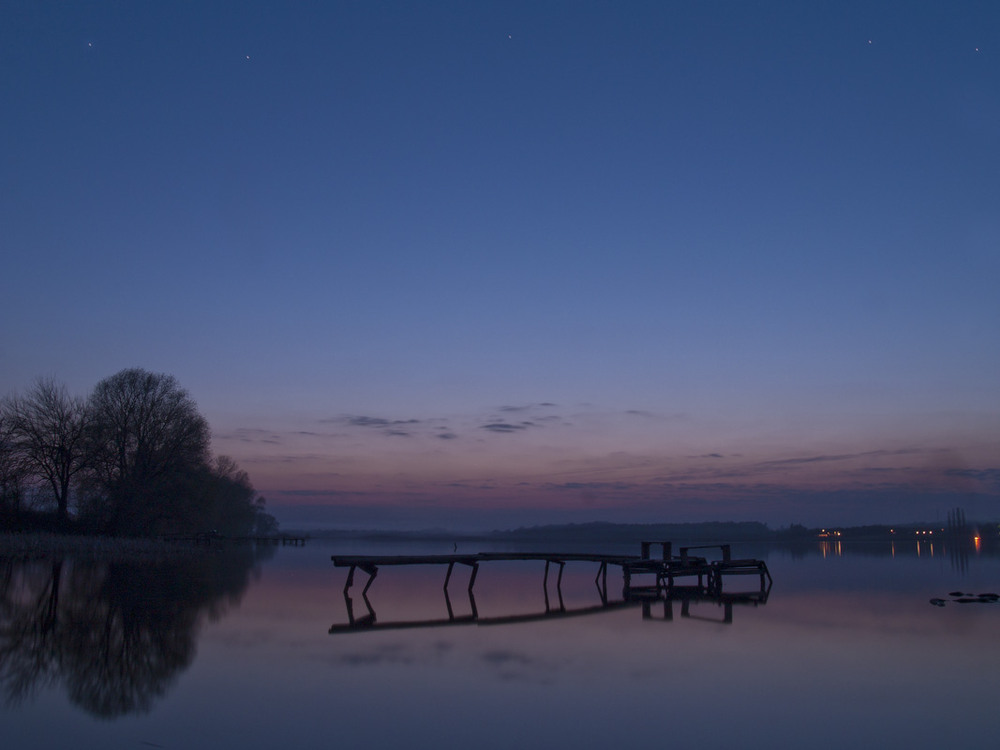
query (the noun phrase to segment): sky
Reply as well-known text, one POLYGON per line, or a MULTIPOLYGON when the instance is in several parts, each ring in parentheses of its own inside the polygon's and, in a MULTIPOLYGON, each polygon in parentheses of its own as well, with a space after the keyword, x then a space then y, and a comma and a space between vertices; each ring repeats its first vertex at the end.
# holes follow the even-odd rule
POLYGON ((54 377, 80 396, 127 366, 171 374, 187 389, 212 427, 214 451, 236 458, 285 527, 504 528, 553 522, 759 520, 776 527, 941 520, 958 505, 972 518, 1000 518, 1000 4, 993 2, 61 2, 2 0, 0 9, 0 394, 22 393, 37 377, 54 377))

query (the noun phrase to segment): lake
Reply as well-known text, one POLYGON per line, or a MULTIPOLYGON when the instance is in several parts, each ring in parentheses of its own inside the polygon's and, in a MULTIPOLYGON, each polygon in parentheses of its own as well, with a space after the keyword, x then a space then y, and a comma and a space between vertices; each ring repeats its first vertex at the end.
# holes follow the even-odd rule
MULTIPOLYGON (((445 566, 383 567, 364 600, 362 573, 345 598, 346 570, 331 565, 335 554, 445 554, 452 544, 310 541, 306 546, 220 551, 168 563, 100 563, 70 560, 0 561, 0 735, 8 748, 409 747, 543 748, 678 745, 700 748, 859 747, 887 741, 906 749, 992 744, 1000 729, 1000 603, 956 602, 957 595, 1000 591, 1000 557, 982 551, 949 549, 940 543, 778 546, 734 545, 734 556, 765 559, 775 582, 765 596, 729 604, 707 599, 623 603, 620 569, 609 568, 607 607, 602 600, 594 563, 568 563, 559 588, 553 571, 544 590, 544 562, 483 562, 470 599, 468 568, 457 566, 445 597, 445 566)), ((491 551, 489 546, 464 542, 462 552, 491 551)), ((752 578, 731 585, 753 590, 752 578)))

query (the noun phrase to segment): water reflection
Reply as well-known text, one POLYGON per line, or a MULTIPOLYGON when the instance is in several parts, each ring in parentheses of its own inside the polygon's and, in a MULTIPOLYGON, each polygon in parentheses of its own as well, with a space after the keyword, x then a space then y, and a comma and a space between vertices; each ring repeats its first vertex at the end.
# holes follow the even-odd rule
POLYGON ((40 689, 61 686, 72 702, 94 716, 110 719, 128 714, 146 713, 193 661, 199 627, 205 618, 215 620, 240 601, 256 568, 260 552, 251 547, 220 554, 206 554, 169 562, 101 562, 60 559, 25 561, 0 558, 0 698, 9 707, 32 699, 40 689))
MULTIPOLYGON (((353 618, 371 617, 375 626, 329 635, 331 623, 345 624, 344 573, 330 566, 330 551, 389 554, 438 552, 432 545, 280 548, 233 606, 219 590, 241 591, 239 576, 190 564, 182 574, 200 593, 192 600, 168 589, 155 597, 160 612, 139 618, 149 654, 139 680, 167 687, 105 688, 108 695, 127 693, 133 707, 144 693, 152 706, 147 713, 97 721, 68 697, 83 681, 72 682, 71 668, 100 672, 98 655, 76 656, 68 634, 70 612, 98 610, 82 644, 122 642, 98 636, 111 610, 127 612, 147 587, 164 588, 151 571, 125 595, 98 592, 119 572, 67 560, 54 575, 52 561, 14 568, 0 561, 2 592, 0 688, 7 688, 26 662, 48 671, 35 681, 36 700, 6 710, 0 698, 0 734, 6 747, 223 747, 235 743, 243 750, 316 746, 318 736, 350 746, 436 748, 476 744, 478 748, 539 747, 607 748, 621 745, 623 725, 632 744, 662 743, 666 726, 672 743, 697 748, 866 747, 883 738, 912 750, 948 746, 990 746, 1000 728, 994 704, 1000 687, 998 626, 1000 603, 959 603, 957 598, 998 591, 1000 559, 988 542, 980 556, 970 552, 969 573, 959 575, 948 564, 947 540, 935 558, 917 557, 910 540, 897 540, 895 559, 889 548, 843 543, 843 556, 823 558, 816 544, 801 556, 784 547, 740 547, 741 556, 766 557, 776 585, 764 606, 702 599, 676 588, 672 599, 641 598, 590 613, 571 613, 602 605, 590 563, 569 563, 559 589, 550 575, 547 606, 538 562, 494 562, 479 571, 473 601, 466 593, 471 571, 457 568, 446 600, 441 567, 420 566, 385 569, 364 599, 353 589, 353 618), (24 627, 20 670, 10 664, 12 607, 34 610, 24 627), (158 617, 187 629, 186 636, 149 643, 158 617), (468 618, 468 625, 391 630, 390 623, 468 618), (69 579, 85 575, 93 582, 74 595, 69 579), (69 608, 68 600, 91 594, 101 601, 69 608), (162 669, 166 677, 150 675, 172 659, 187 663, 162 669), (226 586, 205 583, 210 577, 237 579, 226 586), (211 601, 225 616, 209 624, 211 601), (519 618, 509 625, 485 626, 507 616, 519 618), (927 604, 933 596, 947 601, 944 608, 927 604)), ((612 573, 608 599, 624 602, 617 570, 612 573)), ((757 586, 752 576, 739 584, 757 586)))
POLYGON ((864 557, 880 557, 926 559, 930 560, 947 557, 953 570, 960 573, 967 573, 971 559, 982 557, 1000 557, 1000 545, 992 538, 987 542, 978 533, 967 538, 941 538, 933 539, 929 537, 893 539, 887 543, 879 541, 831 541, 823 540, 813 543, 792 543, 782 547, 793 559, 800 560, 816 555, 823 558, 864 557))

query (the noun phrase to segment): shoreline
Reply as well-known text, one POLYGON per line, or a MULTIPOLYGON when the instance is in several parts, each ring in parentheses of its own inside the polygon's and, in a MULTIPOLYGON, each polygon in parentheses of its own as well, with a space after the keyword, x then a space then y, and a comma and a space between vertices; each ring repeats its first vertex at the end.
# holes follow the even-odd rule
POLYGON ((0 532, 0 557, 12 557, 24 559, 45 558, 55 556, 70 556, 80 559, 110 560, 165 559, 188 556, 206 551, 205 547, 183 542, 175 542, 152 538, 112 537, 92 535, 65 535, 48 532, 5 532, 0 532))

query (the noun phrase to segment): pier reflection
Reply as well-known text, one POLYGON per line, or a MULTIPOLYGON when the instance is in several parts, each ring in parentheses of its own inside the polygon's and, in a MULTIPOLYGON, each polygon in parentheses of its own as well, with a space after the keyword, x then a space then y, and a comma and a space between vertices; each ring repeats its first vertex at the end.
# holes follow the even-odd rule
POLYGON ((0 558, 0 702, 9 707, 30 701, 41 688, 62 687, 73 703, 94 716, 107 718, 146 713, 193 661, 199 627, 205 618, 216 620, 239 602, 250 581, 260 554, 252 547, 224 554, 203 554, 168 562, 114 562, 76 561, 65 558, 26 561, 0 558))

